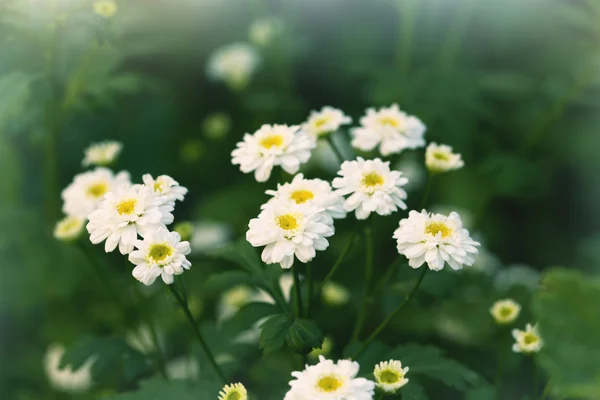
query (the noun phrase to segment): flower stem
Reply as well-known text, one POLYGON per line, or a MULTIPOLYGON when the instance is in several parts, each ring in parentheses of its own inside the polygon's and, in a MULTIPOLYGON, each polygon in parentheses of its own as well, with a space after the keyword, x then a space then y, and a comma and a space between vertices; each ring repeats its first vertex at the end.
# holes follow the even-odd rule
POLYGON ((420 204, 418 208, 418 211, 424 209, 427 204, 427 201, 429 197, 431 191, 433 178, 433 174, 429 173, 428 176, 425 190, 420 204))
POLYGON ((169 378, 166 371, 166 365, 164 352, 163 352, 159 342, 158 336, 155 325, 153 320, 150 320, 148 325, 154 346, 154 351, 156 360, 157 368, 163 377, 168 380, 169 378))
POLYGON ((293 271, 294 285, 296 297, 296 316, 301 319, 302 313, 302 304, 301 289, 298 269, 297 265, 293 265, 293 271))
POLYGON ((307 275, 308 287, 308 295, 306 311, 305 317, 308 318, 311 310, 311 306, 313 294, 313 287, 312 272, 311 263, 307 263, 306 266, 307 275))
POLYGON ((171 292, 179 303, 194 331, 205 354, 213 368, 224 385, 228 382, 223 372, 216 362, 216 361, 212 353, 202 335, 195 320, 190 311, 189 306, 183 298, 177 291, 173 285, 168 285, 171 292))
POLYGON ((367 309, 369 304, 372 300, 370 297, 370 289, 373 272, 373 251, 372 228, 368 226, 364 229, 365 247, 365 288, 361 306, 357 318, 356 324, 353 331, 352 338, 356 340, 359 338, 366 316, 367 309))
POLYGON ((118 308, 126 311, 127 309, 121 301, 120 298, 109 280, 104 273, 104 269, 90 251, 88 247, 83 243, 78 241, 77 245, 88 261, 89 264, 95 272, 102 283, 108 295, 118 308))
POLYGON ((351 234, 349 239, 345 246, 342 250, 336 261, 330 271, 320 283, 320 289, 322 289, 325 284, 331 279, 341 265, 346 255, 351 247, 357 232, 357 228, 355 228, 351 234))
POLYGON ((402 303, 393 310, 390 314, 373 332, 365 341, 359 349, 352 358, 355 359, 365 350, 372 340, 374 340, 379 334, 399 312, 409 303, 413 296, 420 286, 424 278, 426 273, 430 269, 426 266, 422 266, 422 271, 415 285, 411 291, 407 295, 402 303))
POLYGON ((341 151, 335 143, 333 139, 333 134, 326 135, 326 139, 334 153, 335 153, 340 163, 344 162, 346 159, 341 151))

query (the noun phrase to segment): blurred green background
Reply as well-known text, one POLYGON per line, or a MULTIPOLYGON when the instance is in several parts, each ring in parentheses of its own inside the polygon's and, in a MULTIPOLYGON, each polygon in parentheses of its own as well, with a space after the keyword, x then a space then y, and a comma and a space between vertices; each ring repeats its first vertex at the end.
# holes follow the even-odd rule
MULTIPOLYGON (((137 182, 143 173, 169 174, 191 190, 176 212, 176 221, 219 222, 234 240, 245 235, 249 219, 257 215, 269 189, 276 187, 276 175, 262 185, 230 164, 230 153, 245 132, 254 132, 263 123, 301 124, 312 110, 328 105, 342 109, 357 123, 366 108, 396 104, 428 125, 427 140, 448 144, 463 155, 466 167, 436 180, 431 197, 432 209, 459 211, 472 234, 485 245, 474 273, 445 273, 427 278, 423 293, 384 336, 389 345, 412 341, 437 344, 491 383, 494 377, 496 347, 509 348, 508 332, 501 340, 487 310, 495 298, 513 296, 525 305, 519 328, 532 319, 529 304, 541 271, 556 265, 594 275, 600 262, 600 156, 600 2, 583 0, 327 0, 246 0, 142 0, 119 2, 117 14, 109 20, 93 13, 91 2, 62 0, 6 0, 0 4, 0 245, 2 273, 0 280, 0 397, 11 400, 93 398, 135 387, 135 380, 109 370, 87 394, 71 395, 54 390, 47 381, 42 360, 50 343, 72 344, 84 336, 122 335, 136 327, 135 319, 112 304, 78 250, 51 237, 54 224, 61 216, 60 192, 82 169, 83 150, 92 142, 115 138, 125 145, 116 168, 129 171, 137 182), (281 19, 281 28, 267 44, 255 46, 262 60, 247 87, 239 91, 207 78, 206 65, 211 52, 226 44, 249 41, 248 30, 253 22, 264 17, 281 19)), ((281 398, 291 370, 282 357, 261 359, 257 346, 247 348, 231 371, 264 399, 281 398)), ((146 312, 158 319, 169 357, 187 355, 191 336, 161 286, 147 290, 146 312)), ((193 269, 185 274, 205 328, 214 331, 215 305, 219 300, 220 286, 206 287, 207 275, 236 267, 195 252, 193 269)), ((334 342, 333 356, 341 356, 359 300, 356 294, 345 313, 325 308, 316 315, 320 327, 334 342)), ((532 373, 528 361, 511 354, 506 362, 503 399, 519 399, 530 391, 532 373)), ((402 216, 376 218, 376 268, 380 275, 396 253, 391 234, 402 216)), ((403 153, 393 161, 415 181, 409 187, 409 207, 416 207, 424 184, 423 149, 403 153)), ((330 249, 315 258, 315 275, 325 276, 353 226, 350 218, 337 224, 330 249)), ((129 266, 119 254, 102 255, 101 261, 125 293, 133 295, 129 266)), ((412 271, 402 270, 397 284, 387 290, 368 325, 374 327, 405 291, 403 276, 410 280, 412 271)), ((305 168, 306 175, 331 179, 337 170, 325 151, 305 168)), ((352 263, 357 272, 340 274, 338 281, 355 293, 360 293, 361 269, 352 263)), ((431 398, 464 398, 456 391, 424 383, 431 398)), ((583 372, 559 381, 583 379, 583 372)), ((351 260, 363 257, 357 245, 351 260)), ((589 341, 596 354, 600 351, 597 341, 589 341)), ((589 375, 597 390, 599 375, 589 375)), ((598 325, 598 312, 587 320, 598 325)))

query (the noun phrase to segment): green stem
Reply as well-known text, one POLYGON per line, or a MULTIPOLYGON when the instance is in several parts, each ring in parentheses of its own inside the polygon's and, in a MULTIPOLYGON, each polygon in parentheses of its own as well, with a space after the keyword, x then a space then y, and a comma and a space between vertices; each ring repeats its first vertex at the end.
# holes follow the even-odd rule
POLYGON ((418 208, 418 211, 424 209, 427 204, 427 201, 431 192, 433 177, 435 176, 431 173, 429 173, 427 179, 426 187, 420 204, 418 208))
POLYGON ((418 1, 414 0, 397 0, 398 4, 398 9, 400 21, 398 52, 396 58, 397 65, 401 72, 407 73, 409 71, 411 63, 411 53, 412 41, 416 19, 416 15, 418 7, 418 1))
POLYGON ((422 271, 415 285, 411 291, 407 295, 402 303, 393 310, 390 314, 373 332, 365 341, 359 349, 352 358, 355 359, 365 350, 372 340, 374 340, 379 334, 404 307, 409 303, 413 296, 420 286, 424 278, 426 273, 430 269, 426 266, 422 266, 422 271))
POLYGON ((398 255, 392 262, 388 267, 386 271, 380 280, 375 287, 372 293, 381 293, 386 285, 393 275, 398 266, 399 267, 402 260, 406 258, 402 257, 404 256, 398 255))
POLYGON ((128 310, 125 306, 118 295, 112 284, 106 276, 104 272, 104 269, 93 255, 85 244, 81 242, 77 242, 77 245, 98 277, 105 289, 108 295, 118 308, 122 310, 128 310))
POLYGON ((341 265, 344 259, 348 252, 351 247, 357 232, 357 226, 351 234, 348 241, 345 246, 342 250, 336 261, 330 271, 326 276, 321 282, 319 286, 319 292, 323 287, 335 274, 338 269, 341 265))
POLYGON ((340 163, 343 163, 346 159, 341 151, 337 146, 334 141, 332 135, 334 134, 329 134, 325 137, 329 145, 333 151, 336 155, 340 163))
POLYGON ((312 270, 311 263, 307 263, 306 266, 307 273, 308 287, 308 297, 307 301, 306 314, 305 313, 306 318, 309 318, 310 313, 313 294, 313 287, 312 270))
MULTIPOLYGON (((502 334, 497 343, 498 343, 497 354, 496 358, 497 360, 496 372, 494 380, 495 394, 495 400, 499 400, 501 396, 501 388, 502 374, 503 368, 504 354, 507 352, 502 344, 502 340, 503 335, 502 334)), ((503 330, 501 333, 505 333, 503 330)))
POLYGON ((302 304, 301 289, 298 269, 297 264, 293 266, 293 273, 294 285, 296 297, 296 316, 299 318, 303 317, 302 316, 302 304))
POLYGON ((171 292, 179 303, 193 329, 204 352, 210 363, 220 379, 224 385, 228 382, 225 376, 221 369, 218 365, 211 351, 203 337, 193 316, 191 312, 187 303, 183 298, 177 291, 173 285, 168 285, 171 292))
POLYGON ((535 360, 535 359, 532 355, 531 360, 532 366, 533 386, 533 398, 536 398, 539 391, 538 389, 539 373, 535 360))
POLYGON ((152 340, 154 344, 154 352, 156 360, 157 368, 162 376, 166 379, 169 379, 168 375, 166 371, 166 359, 159 342, 158 336, 154 322, 151 317, 151 319, 148 324, 152 340))
POLYGON ((450 68, 455 60, 460 48, 460 46, 467 31, 469 19, 470 19, 475 9, 474 5, 471 0, 461 0, 456 8, 454 6, 454 19, 447 33, 445 43, 442 47, 441 56, 439 62, 440 67, 442 70, 446 70, 450 68))
POLYGON ((364 231, 365 243, 365 288, 361 306, 359 311, 354 329, 351 337, 355 340, 358 339, 366 318, 367 309, 369 304, 372 300, 370 297, 370 289, 373 272, 373 251, 372 230, 370 226, 367 226, 364 231))

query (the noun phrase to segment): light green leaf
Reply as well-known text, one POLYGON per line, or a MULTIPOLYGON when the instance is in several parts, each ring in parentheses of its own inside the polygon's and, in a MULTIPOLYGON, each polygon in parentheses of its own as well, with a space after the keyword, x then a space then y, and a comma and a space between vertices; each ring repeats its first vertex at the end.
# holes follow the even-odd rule
POLYGON ((537 319, 544 346, 536 359, 549 376, 552 390, 558 397, 568 397, 588 399, 600 399, 600 393, 600 315, 597 307, 600 303, 600 279, 587 277, 576 271, 560 269, 554 269, 544 274, 540 291, 534 296, 533 311, 537 319))
POLYGON ((217 382, 199 381, 193 382, 173 380, 174 381, 165 381, 161 379, 155 379, 151 380, 140 382, 140 389, 134 392, 117 395, 109 398, 109 400, 163 400, 168 399, 185 400, 216 399, 222 386, 217 382))

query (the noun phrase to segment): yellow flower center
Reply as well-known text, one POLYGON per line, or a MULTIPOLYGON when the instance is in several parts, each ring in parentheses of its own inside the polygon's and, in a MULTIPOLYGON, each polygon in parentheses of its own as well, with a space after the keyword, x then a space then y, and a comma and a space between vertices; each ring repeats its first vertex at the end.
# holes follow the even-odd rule
POLYGON ((97 198, 103 196, 108 190, 107 184, 104 182, 99 182, 89 186, 87 189, 87 194, 93 197, 97 198))
POLYGON ((342 385, 342 381, 336 377, 334 376, 325 376, 318 381, 317 386, 321 391, 326 392, 334 392, 338 390, 342 385))
POLYGON ((433 152, 433 156, 436 160, 445 161, 449 161, 450 159, 449 155, 445 153, 441 152, 435 152, 434 154, 433 152))
POLYGON ((297 204, 301 204, 313 199, 314 195, 311 191, 307 190, 298 190, 293 192, 290 196, 290 199, 294 200, 297 204))
POLYGON ((224 400, 238 400, 242 399, 242 395, 236 390, 236 391, 228 393, 224 400))
POLYGON ((156 181, 153 186, 153 189, 156 193, 156 191, 160 192, 162 189, 161 183, 157 181, 156 181))
POLYGON ((276 220, 279 227, 285 230, 293 230, 297 228, 299 224, 296 217, 290 214, 284 214, 286 215, 278 216, 276 220))
POLYGON ((538 337, 534 334, 532 333, 526 333, 523 338, 523 342, 527 345, 529 345, 537 342, 538 341, 538 337))
POLYGON ((319 118, 314 121, 314 126, 315 128, 319 128, 326 124, 328 121, 329 123, 330 118, 326 116, 324 116, 319 118))
POLYGON ((392 117, 387 116, 389 117, 383 117, 379 118, 379 122, 381 125, 388 126, 396 128, 400 127, 401 122, 397 119, 392 117))
POLYGON ((270 135, 260 140, 260 145, 265 148, 269 149, 273 147, 280 147, 283 143, 283 136, 281 135, 270 135))
POLYGON ((129 200, 124 200, 117 204, 117 210, 120 215, 124 214, 129 215, 133 213, 135 209, 135 205, 137 204, 137 200, 135 199, 127 199, 129 200))
POLYGON ((172 255, 173 251, 173 247, 163 243, 158 244, 152 244, 149 249, 148 253, 148 257, 153 259, 154 261, 159 262, 164 260, 168 257, 172 255))
POLYGON ((512 314, 512 308, 506 307, 502 307, 504 308, 501 308, 499 313, 500 313, 501 316, 506 318, 511 316, 512 314))
POLYGON ((382 176, 375 172, 371 172, 364 174, 361 183, 365 186, 369 188, 372 188, 379 185, 383 184, 384 180, 383 180, 382 176))
POLYGON ((452 229, 447 226, 446 224, 442 223, 431 223, 426 226, 425 232, 434 236, 437 236, 438 233, 441 233, 442 238, 446 238, 448 236, 452 233, 452 229))
POLYGON ((389 384, 393 384, 398 382, 401 378, 401 375, 396 371, 389 369, 380 372, 379 376, 378 376, 381 383, 389 384))

